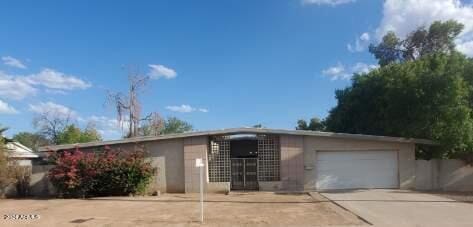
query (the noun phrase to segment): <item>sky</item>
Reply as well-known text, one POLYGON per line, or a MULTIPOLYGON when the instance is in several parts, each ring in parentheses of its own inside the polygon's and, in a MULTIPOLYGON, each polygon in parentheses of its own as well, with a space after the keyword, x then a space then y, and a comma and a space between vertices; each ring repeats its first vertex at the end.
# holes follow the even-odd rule
POLYGON ((334 92, 349 85, 352 74, 367 72, 378 67, 376 60, 366 51, 369 44, 378 42, 387 31, 393 31, 401 37, 419 26, 427 26, 435 20, 455 19, 464 24, 465 28, 456 41, 458 50, 473 57, 473 1, 444 0, 259 0, 185 1, 181 0, 155 1, 0 1, 0 125, 9 127, 7 135, 11 136, 22 131, 35 131, 31 120, 37 115, 49 111, 70 115, 76 124, 94 123, 105 139, 115 139, 122 136, 113 107, 105 104, 107 91, 125 92, 127 88, 127 68, 134 67, 152 79, 140 96, 144 114, 157 111, 164 117, 174 116, 189 122, 198 130, 244 127, 259 124, 269 128, 293 129, 298 119, 324 118, 336 103, 334 92))

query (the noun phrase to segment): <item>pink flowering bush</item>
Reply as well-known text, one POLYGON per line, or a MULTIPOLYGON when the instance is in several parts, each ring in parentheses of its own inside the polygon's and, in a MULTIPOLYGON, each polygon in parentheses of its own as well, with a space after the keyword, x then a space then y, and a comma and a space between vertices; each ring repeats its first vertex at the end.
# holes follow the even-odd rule
POLYGON ((105 148, 105 152, 83 152, 78 149, 71 151, 67 151, 51 154, 50 160, 55 166, 49 172, 49 179, 56 188, 61 196, 74 197, 124 195, 143 193, 150 181, 153 174, 153 169, 150 163, 145 160, 145 152, 137 150, 133 151, 124 151, 120 152, 105 148))

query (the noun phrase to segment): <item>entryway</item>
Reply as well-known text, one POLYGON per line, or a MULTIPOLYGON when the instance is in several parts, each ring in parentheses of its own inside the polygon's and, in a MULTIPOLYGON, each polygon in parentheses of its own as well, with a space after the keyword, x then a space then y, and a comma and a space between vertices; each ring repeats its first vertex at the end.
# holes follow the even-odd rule
POLYGON ((258 190, 258 144, 256 138, 247 138, 243 137, 243 138, 230 141, 231 174, 231 190, 258 190))
POLYGON ((208 164, 208 175, 210 183, 218 182, 229 183, 231 190, 255 191, 260 189, 260 182, 275 182, 280 181, 280 165, 281 159, 279 137, 278 135, 255 134, 237 134, 233 135, 212 136, 209 141, 208 164))
POLYGON ((231 190, 258 190, 257 171, 257 158, 232 158, 231 161, 231 171, 232 175, 231 184, 231 190))

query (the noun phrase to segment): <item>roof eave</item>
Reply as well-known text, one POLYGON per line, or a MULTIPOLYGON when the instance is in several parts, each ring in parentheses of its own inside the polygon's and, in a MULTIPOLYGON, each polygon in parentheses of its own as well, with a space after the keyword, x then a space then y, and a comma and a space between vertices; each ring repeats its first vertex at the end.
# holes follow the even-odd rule
POLYGON ((294 135, 305 136, 313 136, 352 139, 371 140, 387 142, 404 143, 410 143, 430 145, 438 145, 435 141, 425 139, 405 138, 395 137, 379 136, 355 134, 324 132, 315 131, 295 130, 277 129, 255 128, 233 128, 229 129, 206 131, 188 132, 184 133, 164 135, 160 136, 152 136, 138 137, 118 140, 102 141, 85 143, 58 145, 41 147, 37 150, 41 152, 62 150, 78 148, 94 147, 130 143, 138 143, 159 140, 174 139, 190 137, 220 135, 227 135, 245 133, 252 133, 257 134, 261 133, 266 134, 294 135))

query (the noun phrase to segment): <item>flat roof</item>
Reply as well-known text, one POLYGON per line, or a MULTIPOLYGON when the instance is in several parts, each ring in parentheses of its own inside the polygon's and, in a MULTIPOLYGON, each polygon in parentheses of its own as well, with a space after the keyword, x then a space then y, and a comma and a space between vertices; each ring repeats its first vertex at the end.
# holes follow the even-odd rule
POLYGON ((238 134, 267 134, 290 135, 306 136, 325 137, 348 139, 368 140, 385 142, 410 143, 432 145, 436 145, 437 143, 431 140, 424 139, 406 138, 399 137, 379 136, 359 134, 338 133, 328 132, 297 130, 278 129, 260 128, 232 128, 228 129, 203 131, 198 131, 164 135, 154 136, 145 136, 130 138, 116 140, 100 141, 84 143, 58 145, 54 145, 41 147, 38 150, 42 152, 47 151, 54 151, 78 148, 97 147, 109 145, 132 143, 136 143, 152 141, 172 139, 181 138, 201 136, 227 135, 238 134))

